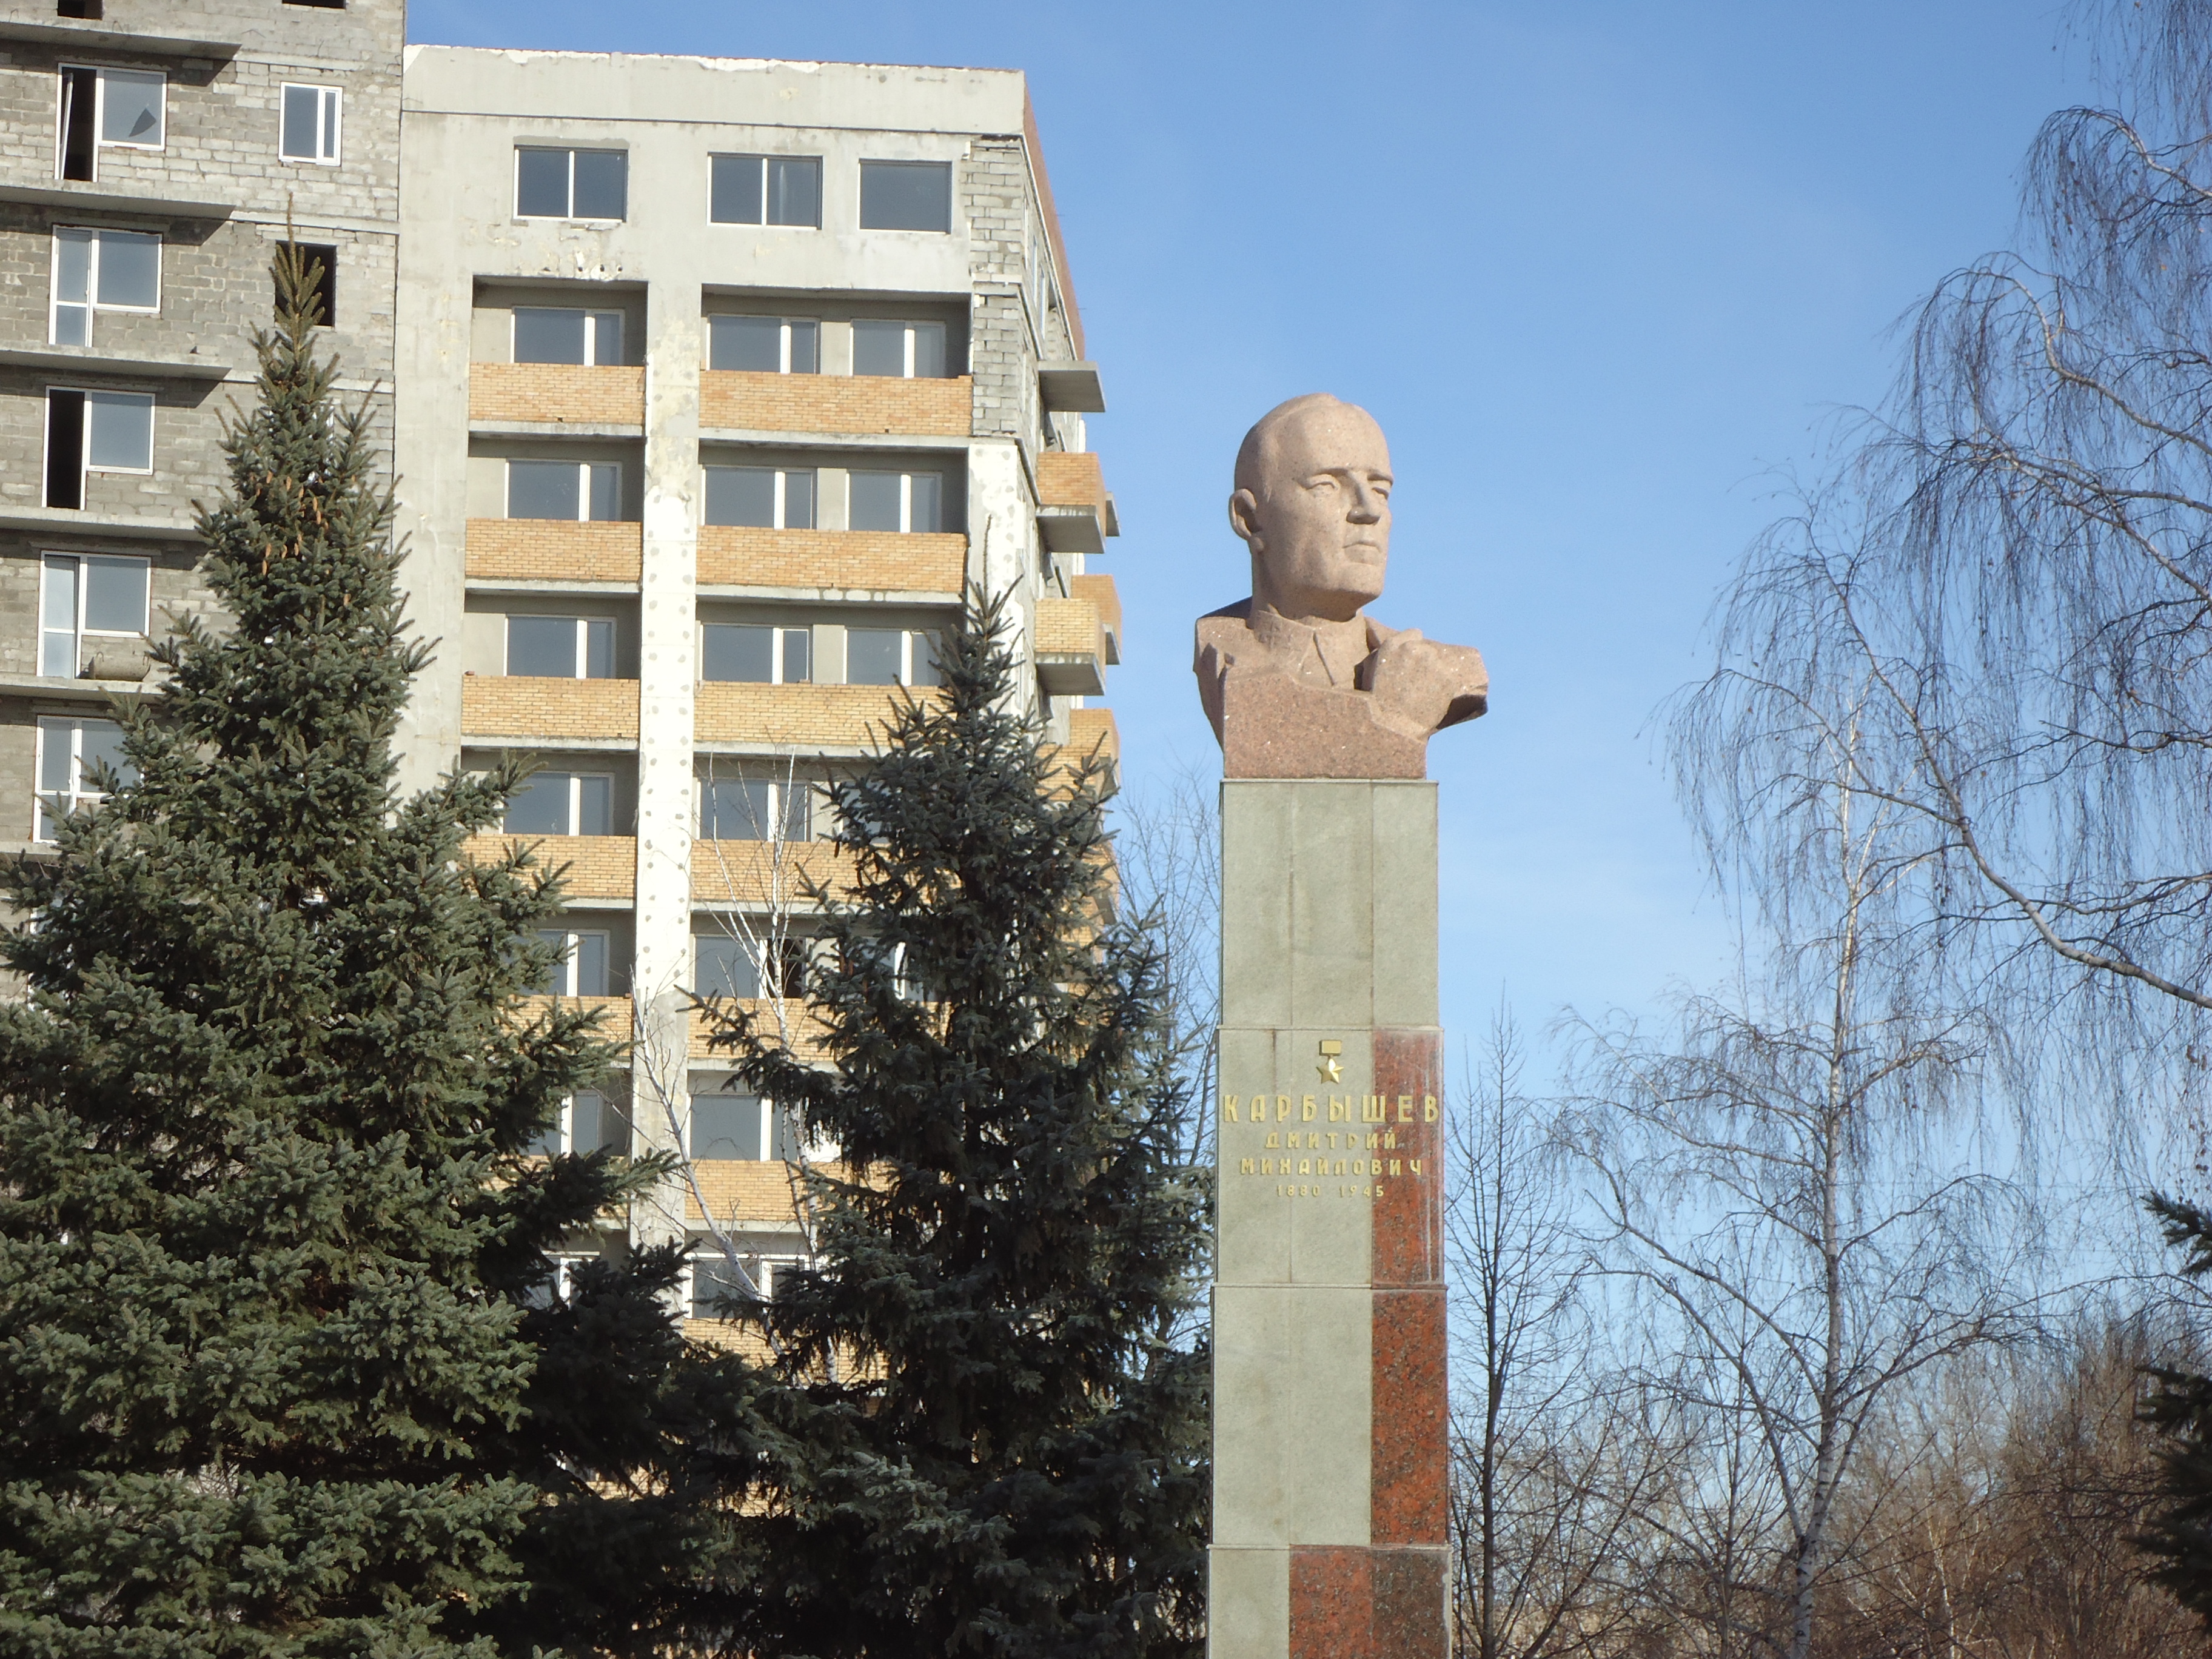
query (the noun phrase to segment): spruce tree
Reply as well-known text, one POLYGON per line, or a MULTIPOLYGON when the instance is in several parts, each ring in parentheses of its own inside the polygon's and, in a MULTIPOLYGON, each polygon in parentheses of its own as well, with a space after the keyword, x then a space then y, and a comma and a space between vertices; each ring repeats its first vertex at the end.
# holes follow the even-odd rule
POLYGON ((472 866, 465 838, 496 824, 515 773, 456 777, 401 802, 389 744, 425 647, 404 639, 388 491, 377 483, 368 414, 336 406, 336 365, 313 355, 313 273, 289 249, 277 258, 277 325, 257 337, 258 401, 226 428, 229 493, 200 516, 207 579, 233 621, 219 631, 187 619, 159 653, 167 682, 123 721, 125 766, 107 800, 60 819, 52 854, 15 862, 3 888, 23 922, 0 934, 0 957, 27 989, 0 1008, 0 1651, 42 1655, 479 1655, 565 1646, 563 1623, 629 1629, 637 1609, 590 1603, 651 1534, 683 1564, 712 1528, 693 1513, 619 1510, 620 1484, 592 1488, 594 1474, 661 1455, 668 1437, 635 1423, 662 1389, 698 1392, 653 1298, 676 1270, 665 1255, 596 1274, 574 1304, 529 1314, 523 1302, 553 1243, 620 1200, 632 1176, 604 1158, 537 1162, 526 1150, 566 1093, 599 1080, 612 1051, 573 1009, 526 1018, 522 1000, 550 965, 534 933, 559 903, 558 888, 522 858, 472 866), (591 1422, 547 1358, 636 1389, 591 1422), (613 1540, 602 1572, 555 1583, 592 1536, 613 1540))
POLYGON ((939 644, 942 691, 899 706, 878 760, 833 791, 835 846, 851 860, 849 888, 821 893, 823 936, 807 994, 826 1026, 826 1065, 787 1052, 766 1024, 721 1009, 720 1034, 749 1085, 800 1115, 807 1134, 837 1152, 807 1175, 818 1220, 814 1264, 779 1279, 775 1301, 743 1310, 763 1327, 779 1358, 757 1406, 770 1441, 763 1503, 749 1521, 754 1651, 792 1655, 1167 1655, 1197 1651, 1202 1590, 1207 1355, 1186 1333, 1205 1246, 1208 1184, 1182 1148, 1187 1097, 1167 1059, 1162 959, 1142 928, 1112 919, 1109 843, 1094 767, 1068 778, 1015 702, 1001 607, 975 599, 939 644))
MULTIPOLYGON (((2148 1374, 2155 1386, 2143 1403, 2141 1415, 2171 1437, 2165 1454, 2159 1502, 2137 1543, 2159 1562, 2151 1576, 2212 1628, 2212 1376, 2173 1367, 2153 1367, 2148 1374)), ((2212 1274, 2212 1212, 2182 1200, 2154 1196, 2148 1201, 2170 1245, 2184 1250, 2181 1276, 2201 1282, 2212 1274)))

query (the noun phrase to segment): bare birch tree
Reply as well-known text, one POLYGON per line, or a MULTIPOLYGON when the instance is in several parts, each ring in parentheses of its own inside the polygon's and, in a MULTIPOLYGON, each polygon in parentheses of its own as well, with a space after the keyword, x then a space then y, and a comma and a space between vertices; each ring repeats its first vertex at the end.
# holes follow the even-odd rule
POLYGON ((1806 748, 1826 757, 1825 779, 1788 803, 1796 835, 1784 890, 1764 892, 1764 913, 1778 924, 1771 963, 1733 1000, 1685 996, 1679 1031, 1662 1042, 1626 1025, 1580 1027, 1582 1092, 1568 1131, 1591 1176, 1589 1197, 1603 1219, 1595 1255, 1642 1319, 1644 1386, 1672 1407, 1694 1460, 1656 1521, 1668 1529, 1679 1616, 1701 1636, 1693 1651, 1808 1656, 1817 1601, 1839 1561, 1838 1502, 1856 1476, 1863 1437, 1894 1392, 1938 1364, 2016 1333, 2027 1310, 2012 1253, 2018 1206, 2005 1182, 1979 1170, 1949 1107, 1964 1070, 1984 1046, 1976 1021, 1934 1003, 1912 933, 1897 927, 1896 899, 1918 875, 1924 854, 1891 837, 1898 810, 1863 782, 1856 699, 1840 703, 1806 748))

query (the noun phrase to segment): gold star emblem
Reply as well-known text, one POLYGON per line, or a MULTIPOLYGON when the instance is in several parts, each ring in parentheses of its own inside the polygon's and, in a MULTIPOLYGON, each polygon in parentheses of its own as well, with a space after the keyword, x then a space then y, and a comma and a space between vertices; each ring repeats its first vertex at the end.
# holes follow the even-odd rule
POLYGON ((1323 1040, 1319 1044, 1319 1052, 1322 1057, 1316 1068, 1322 1080, 1328 1085, 1342 1081, 1341 1060, 1342 1043, 1336 1040, 1323 1040))

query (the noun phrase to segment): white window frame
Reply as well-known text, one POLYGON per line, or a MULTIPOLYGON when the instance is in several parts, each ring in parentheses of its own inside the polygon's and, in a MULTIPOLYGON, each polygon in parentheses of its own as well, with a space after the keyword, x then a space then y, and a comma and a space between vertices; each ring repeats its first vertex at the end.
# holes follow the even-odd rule
POLYGON ((709 839, 703 835, 705 805, 711 787, 718 783, 759 783, 769 788, 768 823, 761 828, 780 832, 747 838, 764 845, 774 841, 787 846, 816 841, 816 799, 819 787, 813 779, 778 777, 763 779, 716 777, 710 772, 695 775, 695 805, 691 823, 701 827, 701 839, 709 839), (787 820, 787 800, 794 791, 805 801, 806 834, 803 838, 784 836, 780 833, 787 820))
MULTIPOLYGON (((573 466, 577 473, 576 517, 573 520, 507 520, 510 522, 582 523, 623 522, 619 520, 594 520, 590 516, 592 503, 592 471, 598 468, 611 468, 616 475, 615 493, 617 511, 621 509, 624 487, 623 463, 620 461, 582 461, 573 463, 550 463, 555 465, 573 466)), ((513 488, 512 468, 519 461, 528 465, 544 465, 550 464, 532 457, 506 457, 508 476, 502 506, 511 509, 513 488)))
POLYGON ((109 148, 157 153, 166 149, 167 76, 162 71, 125 68, 122 66, 64 63, 57 65, 56 143, 56 176, 59 179, 64 164, 66 133, 63 118, 66 97, 66 71, 88 70, 95 76, 95 100, 92 124, 94 154, 109 148), (159 107, 160 140, 150 143, 124 139, 110 140, 104 136, 106 106, 111 78, 118 75, 160 81, 161 89, 159 107))
MULTIPOLYGON (((820 528, 822 495, 820 469, 811 467, 767 467, 737 465, 702 465, 702 474, 716 471, 770 471, 773 475, 774 507, 772 525, 765 527, 780 531, 793 527, 788 525, 788 481, 791 475, 803 473, 811 478, 813 525, 803 528, 820 528)), ((702 505, 702 527, 724 528, 758 528, 763 526, 706 526, 703 517, 706 500, 706 481, 702 475, 700 501, 702 505)))
MULTIPOLYGON (((906 629, 855 629, 851 631, 876 632, 897 632, 901 637, 899 687, 915 690, 913 671, 917 652, 927 653, 928 636, 933 630, 906 629)), ((941 679, 921 689, 933 689, 941 679)))
POLYGON ((558 997, 569 998, 604 994, 599 993, 586 993, 571 988, 577 981, 578 944, 585 939, 594 938, 605 941, 610 986, 613 983, 613 966, 612 934, 609 930, 584 927, 548 928, 537 930, 541 933, 562 933, 564 936, 564 953, 556 971, 556 988, 550 994, 558 997))
MULTIPOLYGON (((900 524, 897 532, 878 532, 867 533, 942 533, 939 532, 915 532, 913 527, 913 483, 917 476, 934 477, 939 482, 939 494, 940 525, 944 517, 943 508, 947 488, 945 473, 931 471, 919 473, 902 470, 896 476, 900 479, 900 524)), ((879 477, 888 475, 889 469, 858 467, 852 471, 879 477)))
MULTIPOLYGON (((718 623, 702 622, 695 645, 698 653, 697 660, 703 665, 707 628, 715 626, 762 626, 769 628, 771 634, 771 679, 764 684, 778 686, 794 684, 809 684, 818 683, 813 678, 814 653, 811 628, 757 623, 718 623), (795 633, 808 636, 807 648, 809 676, 804 682, 787 679, 786 635, 795 633)), ((721 681, 709 682, 702 680, 701 684, 763 684, 758 682, 721 681)))
MULTIPOLYGON (((682 1277, 682 1317, 684 1322, 717 1322, 721 1316, 696 1311, 698 1267, 708 1261, 728 1266, 726 1255, 710 1236, 702 1236, 691 1241, 695 1253, 684 1261, 682 1277)), ((762 1253, 741 1250, 734 1252, 741 1260, 757 1262, 762 1269, 755 1283, 763 1300, 772 1301, 776 1294, 775 1287, 783 1271, 807 1267, 809 1259, 803 1251, 762 1253)))
POLYGON ((509 348, 510 361, 518 363, 514 337, 519 313, 527 311, 556 312, 582 314, 585 320, 585 362, 582 367, 621 366, 621 335, 624 328, 623 313, 615 309, 557 306, 514 306, 509 312, 510 330, 509 348), (615 362, 608 362, 602 340, 602 322, 610 318, 616 319, 615 362))
POLYGON ((98 313, 104 311, 128 314, 158 315, 164 274, 165 240, 159 233, 126 230, 121 228, 58 225, 53 228, 49 288, 49 343, 58 343, 58 313, 64 303, 60 295, 62 249, 65 234, 81 234, 90 238, 91 251, 88 261, 87 298, 82 304, 87 313, 86 343, 89 346, 98 313), (99 299, 102 239, 111 235, 131 235, 152 240, 155 248, 155 303, 150 307, 105 303, 99 299))
MULTIPOLYGON (((560 833, 572 837, 589 834, 577 827, 580 823, 583 786, 587 780, 603 781, 607 785, 611 808, 612 800, 614 778, 611 773, 579 772, 570 770, 554 774, 567 777, 568 786, 566 820, 570 828, 560 833)), ((500 833, 510 836, 545 836, 556 832, 530 830, 512 830, 502 828, 500 833)))
MULTIPOLYGON (((774 372, 782 374, 793 374, 793 330, 795 325, 811 326, 815 331, 816 368, 806 373, 821 374, 822 354, 821 319, 815 318, 780 316, 772 319, 758 313, 720 313, 711 314, 708 320, 709 363, 712 357, 712 339, 714 323, 723 318, 755 321, 773 320, 779 325, 779 368, 774 372)), ((750 372, 769 372, 714 370, 715 373, 750 372)))
POLYGON ((49 816, 54 812, 53 802, 61 802, 61 816, 75 811, 80 805, 108 799, 107 793, 85 787, 83 754, 84 729, 88 723, 115 726, 119 723, 93 715, 40 715, 36 721, 33 780, 44 778, 48 744, 60 735, 69 744, 69 787, 57 792, 34 787, 33 842, 48 844, 57 839, 49 816))
MULTIPOLYGON (((896 323, 902 329, 902 365, 901 378, 909 380, 917 378, 918 330, 927 327, 937 329, 943 337, 942 357, 950 368, 951 331, 944 324, 925 320, 887 319, 856 319, 855 323, 896 323)), ((855 378, 875 378, 856 374, 855 378)), ((928 378, 951 378, 946 375, 928 378)))
MULTIPOLYGON (((556 1128, 560 1155, 574 1154, 576 1151, 574 1141, 574 1110, 577 1096, 580 1094, 594 1096, 599 1100, 602 1112, 611 1103, 605 1091, 597 1090, 579 1090, 563 1097, 558 1113, 556 1128)), ((597 1146, 587 1150, 597 1151, 597 1146)))
MULTIPOLYGON (((158 406, 155 394, 58 384, 46 386, 46 392, 68 392, 82 393, 85 398, 80 436, 81 475, 86 477, 94 473, 149 477, 155 471, 153 462, 156 442, 155 414, 158 406), (95 403, 101 398, 143 403, 148 410, 148 464, 142 468, 97 464, 92 459, 92 424, 95 403)), ((40 479, 46 478, 51 468, 51 418, 42 436, 40 479)))
POLYGON ((41 552, 38 620, 38 668, 40 678, 77 679, 88 639, 129 639, 147 637, 150 630, 150 558, 120 555, 47 552, 41 552), (113 564, 130 564, 140 567, 146 574, 147 605, 139 627, 134 630, 88 629, 83 620, 88 588, 86 579, 87 567, 96 561, 113 564), (60 632, 46 624, 48 589, 55 566, 64 562, 75 567, 75 616, 70 635, 72 671, 64 677, 46 672, 47 635, 60 632))
POLYGON ((281 162, 337 167, 342 164, 343 88, 321 83, 282 82, 278 104, 278 153, 281 162), (316 94, 316 155, 298 155, 284 150, 285 106, 289 94, 295 91, 316 94))
POLYGON ((627 167, 628 148, 591 143, 516 143, 510 176, 510 195, 516 219, 532 222, 611 224, 627 223, 629 200, 627 167), (577 155, 581 153, 618 154, 624 157, 625 215, 618 217, 579 215, 575 210, 575 177, 577 155), (558 215, 526 214, 521 210, 520 178, 522 154, 526 150, 553 152, 567 156, 566 211, 558 215))
POLYGON ((709 154, 707 222, 711 226, 777 231, 817 230, 822 228, 826 192, 825 156, 812 154, 716 151, 709 154), (772 161, 812 161, 815 169, 816 217, 812 222, 793 223, 769 219, 769 166, 772 161), (747 161, 757 163, 761 217, 757 220, 723 220, 714 217, 714 171, 715 162, 747 161))
MULTIPOLYGON (((575 626, 575 653, 573 659, 574 673, 568 677, 581 680, 590 679, 589 629, 595 623, 611 626, 614 631, 609 653, 610 665, 619 648, 620 629, 614 618, 591 616, 565 617, 546 617, 538 613, 508 613, 504 621, 509 625, 519 617, 530 620, 571 621, 575 626)), ((502 669, 506 668, 508 658, 507 635, 503 628, 501 643, 502 669)), ((610 674, 610 679, 620 677, 610 674)))

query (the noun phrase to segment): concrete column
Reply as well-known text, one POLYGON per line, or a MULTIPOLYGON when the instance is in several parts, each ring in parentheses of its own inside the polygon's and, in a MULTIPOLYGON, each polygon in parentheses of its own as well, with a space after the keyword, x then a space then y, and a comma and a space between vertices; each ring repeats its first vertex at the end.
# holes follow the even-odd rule
POLYGON ((1438 1027, 1436 786, 1424 781, 1230 780, 1223 784, 1223 887, 1218 1238, 1214 1313, 1213 1531, 1209 1618, 1211 1659, 1356 1659, 1443 1655, 1447 1648, 1445 1334, 1442 1236, 1441 1031, 1438 1027))
MULTIPOLYGON (((693 981, 690 958, 694 791, 696 575, 695 486, 697 477, 699 374, 704 350, 696 288, 661 280, 648 289, 640 668, 641 717, 639 752, 635 980, 640 1017, 633 1076, 640 1095, 634 1116, 645 1150, 678 1150, 659 1103, 647 1099, 648 1066, 659 1087, 676 1094, 679 1118, 684 1110, 689 1024, 681 989, 693 981)), ((683 1237, 684 1210, 681 1183, 670 1181, 657 1204, 641 1206, 634 1224, 641 1242, 651 1243, 683 1237)))

